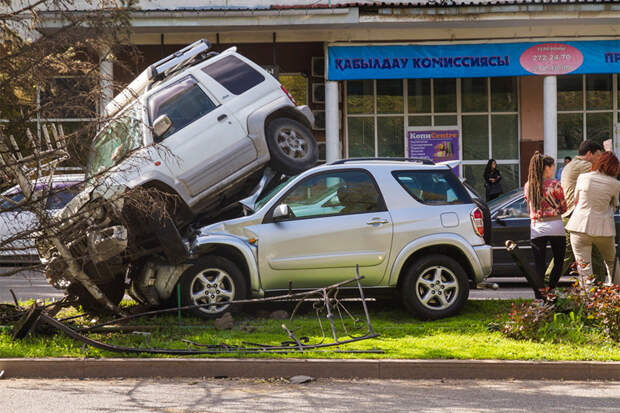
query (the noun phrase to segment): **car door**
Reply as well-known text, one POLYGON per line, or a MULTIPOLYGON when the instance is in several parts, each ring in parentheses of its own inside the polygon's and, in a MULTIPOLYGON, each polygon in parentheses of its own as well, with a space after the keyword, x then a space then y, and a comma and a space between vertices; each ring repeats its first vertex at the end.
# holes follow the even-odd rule
POLYGON ((35 230, 37 225, 37 221, 36 217, 33 213, 16 206, 16 203, 24 202, 24 196, 21 191, 8 194, 4 194, 3 199, 0 205, 0 256, 7 256, 28 255, 33 253, 31 249, 34 245, 31 235, 31 231, 35 230))
POLYGON ((195 196, 217 184, 237 171, 255 160, 257 156, 256 148, 237 120, 229 111, 225 105, 220 105, 196 80, 193 76, 186 76, 150 97, 148 105, 151 122, 165 114, 170 118, 172 125, 169 130, 157 139, 170 151, 162 156, 164 162, 173 175, 186 187, 191 196, 195 196))
POLYGON ((359 265, 360 274, 364 276, 362 283, 368 286, 377 285, 385 275, 392 239, 392 221, 376 183, 367 171, 357 169, 325 172, 312 175, 301 181, 276 202, 261 224, 247 228, 258 238, 258 259, 262 286, 265 290, 286 289, 291 281, 293 288, 313 288, 325 286, 355 277, 355 265, 359 265), (273 210, 280 205, 287 205, 292 214, 276 223, 271 218, 273 210))
POLYGON ((533 256, 531 252, 530 239, 530 227, 529 208, 524 197, 520 197, 495 212, 492 217, 492 238, 491 242, 493 249, 493 274, 497 276, 512 276, 519 275, 520 272, 505 247, 506 240, 514 240, 527 258, 529 263, 533 266, 533 256))

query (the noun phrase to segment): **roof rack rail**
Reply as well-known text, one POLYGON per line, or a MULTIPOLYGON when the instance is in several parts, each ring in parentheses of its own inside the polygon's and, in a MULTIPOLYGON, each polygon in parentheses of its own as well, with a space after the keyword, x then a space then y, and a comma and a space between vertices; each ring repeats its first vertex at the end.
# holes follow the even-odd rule
POLYGON ((148 80, 151 81, 166 76, 166 72, 179 66, 186 64, 202 53, 206 52, 210 47, 209 41, 205 39, 201 39, 170 55, 149 66, 147 70, 148 76, 148 80))
POLYGON ((329 164, 332 165, 344 164, 348 162, 363 161, 377 161, 375 160, 384 161, 400 161, 417 162, 421 163, 425 165, 435 165, 435 162, 429 159, 425 158, 416 158, 394 157, 361 157, 359 158, 352 158, 340 159, 329 164))

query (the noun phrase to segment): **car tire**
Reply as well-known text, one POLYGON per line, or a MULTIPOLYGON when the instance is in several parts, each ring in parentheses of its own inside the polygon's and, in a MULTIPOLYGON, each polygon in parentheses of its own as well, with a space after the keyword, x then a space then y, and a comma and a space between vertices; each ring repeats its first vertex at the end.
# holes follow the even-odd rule
POLYGON ((288 175, 296 175, 312 167, 317 162, 318 156, 318 149, 316 141, 311 131, 301 123, 292 119, 286 118, 279 118, 271 121, 266 128, 266 139, 271 158, 271 167, 278 172, 288 175))
POLYGON ((218 317, 227 312, 238 312, 242 306, 238 304, 233 305, 225 304, 227 301, 238 300, 247 298, 248 292, 247 281, 238 266, 228 259, 217 256, 208 256, 203 258, 186 270, 180 279, 182 306, 214 303, 212 306, 199 307, 188 310, 192 315, 208 319, 218 317))
POLYGON ((469 296, 469 282, 466 274, 460 264, 450 257, 439 254, 419 258, 409 267, 402 285, 401 294, 405 307, 416 317, 425 320, 434 320, 455 315, 462 309, 469 296))
MULTIPOLYGON (((113 313, 93 297, 84 286, 76 282, 70 285, 67 289, 68 296, 76 297, 84 312, 95 316, 102 315, 109 315, 113 313)), ((96 283, 97 287, 106 295, 110 302, 116 306, 118 306, 122 300, 125 294, 125 290, 124 275, 119 275, 115 280, 103 283, 96 283)))

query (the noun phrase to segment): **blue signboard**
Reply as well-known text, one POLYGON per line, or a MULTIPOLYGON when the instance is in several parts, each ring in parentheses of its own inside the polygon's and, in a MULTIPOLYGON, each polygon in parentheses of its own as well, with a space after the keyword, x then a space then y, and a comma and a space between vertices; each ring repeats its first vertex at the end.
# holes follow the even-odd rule
POLYGON ((460 44, 456 45, 399 45, 329 46, 328 51, 329 62, 328 69, 328 80, 424 78, 452 78, 546 75, 609 73, 620 73, 620 40, 607 40, 605 41, 579 41, 523 43, 460 44))

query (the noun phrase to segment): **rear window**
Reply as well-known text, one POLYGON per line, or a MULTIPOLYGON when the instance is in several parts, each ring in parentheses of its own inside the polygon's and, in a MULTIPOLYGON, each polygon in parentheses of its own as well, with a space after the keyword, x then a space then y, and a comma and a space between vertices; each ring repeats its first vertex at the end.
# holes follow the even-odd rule
POLYGON ((466 190, 456 177, 451 171, 441 170, 431 171, 396 171, 392 173, 395 178, 410 195, 419 202, 426 204, 436 205, 457 204, 464 204, 473 203, 466 190))
POLYGON ((239 95, 259 84, 266 79, 263 75, 236 57, 231 55, 223 58, 207 66, 202 69, 205 73, 214 79, 230 92, 236 95, 239 95))

